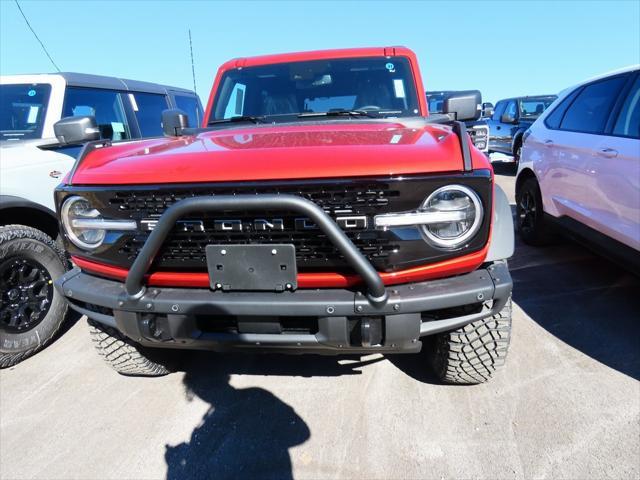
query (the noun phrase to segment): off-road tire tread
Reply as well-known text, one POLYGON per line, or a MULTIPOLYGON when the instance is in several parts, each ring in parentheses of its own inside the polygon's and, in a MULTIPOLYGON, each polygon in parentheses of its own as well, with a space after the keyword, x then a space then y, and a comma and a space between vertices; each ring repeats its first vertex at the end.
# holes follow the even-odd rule
POLYGON ((504 365, 507 355, 510 342, 512 322, 511 318, 512 310, 511 298, 509 299, 501 311, 493 316, 479 320, 453 331, 441 333, 436 336, 436 344, 433 360, 436 373, 442 382, 454 384, 479 384, 488 381, 499 367, 504 365))
POLYGON ((88 320, 91 338, 97 351, 110 366, 119 373, 126 376, 144 376, 151 377, 162 376, 170 373, 170 370, 164 365, 149 358, 144 349, 127 338, 115 329, 89 319, 88 320))
MULTIPOLYGON (((62 263, 65 270, 69 269, 70 265, 66 255, 60 244, 43 232, 37 229, 23 225, 14 224, 0 226, 0 244, 6 242, 17 239, 25 238, 38 241, 46 245, 54 251, 62 263)), ((15 365, 39 351, 48 345, 55 337, 65 319, 68 307, 65 301, 60 303, 56 312, 48 312, 54 313, 59 320, 48 338, 41 338, 40 344, 25 351, 12 353, 0 353, 0 368, 7 368, 15 365)))

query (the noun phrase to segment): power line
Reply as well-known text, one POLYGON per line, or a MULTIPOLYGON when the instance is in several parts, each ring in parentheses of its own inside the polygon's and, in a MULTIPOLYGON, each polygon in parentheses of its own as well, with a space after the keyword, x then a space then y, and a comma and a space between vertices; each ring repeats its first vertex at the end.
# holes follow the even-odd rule
POLYGON ((38 36, 30 24, 26 16, 20 6, 18 0, 14 0, 17 7, 25 21, 28 27, 31 31, 37 40, 40 44, 44 52, 51 62, 57 71, 59 72, 61 71, 54 61, 51 56, 48 52, 43 43, 38 36))

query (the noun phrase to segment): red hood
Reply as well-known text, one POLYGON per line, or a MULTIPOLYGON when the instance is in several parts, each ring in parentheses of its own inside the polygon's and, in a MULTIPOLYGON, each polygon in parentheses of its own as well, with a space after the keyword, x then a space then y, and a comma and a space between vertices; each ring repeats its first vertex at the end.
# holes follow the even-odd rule
MULTIPOLYGON (((333 123, 305 124, 290 126, 253 126, 244 128, 224 129, 176 139, 158 139, 127 143, 97 150, 88 155, 77 169, 73 179, 73 184, 151 184, 262 180, 280 180, 402 175, 462 171, 463 163, 457 138, 447 126, 421 124, 417 127, 410 127, 399 123, 385 122, 357 123, 333 123)), ((474 149, 474 168, 489 168, 485 158, 474 149)))

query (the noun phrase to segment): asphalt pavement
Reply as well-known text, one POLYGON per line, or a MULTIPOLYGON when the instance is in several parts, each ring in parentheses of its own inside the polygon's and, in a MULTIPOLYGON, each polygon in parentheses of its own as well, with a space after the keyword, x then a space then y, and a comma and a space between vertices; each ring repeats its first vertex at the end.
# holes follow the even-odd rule
MULTIPOLYGON (((84 318, 71 318, 65 333, 44 351, 12 368, 0 371, 0 478, 85 479, 229 478, 364 479, 456 478, 498 479, 507 478, 599 479, 640 478, 640 279, 573 243, 563 242, 548 248, 532 248, 518 244, 510 266, 515 283, 513 336, 507 365, 489 384, 467 387, 440 385, 428 370, 424 355, 337 357, 220 354, 197 352, 185 355, 179 372, 157 379, 121 377, 110 369, 93 350, 84 318)), ((496 164, 498 180, 513 200, 514 177, 510 165, 496 164)))

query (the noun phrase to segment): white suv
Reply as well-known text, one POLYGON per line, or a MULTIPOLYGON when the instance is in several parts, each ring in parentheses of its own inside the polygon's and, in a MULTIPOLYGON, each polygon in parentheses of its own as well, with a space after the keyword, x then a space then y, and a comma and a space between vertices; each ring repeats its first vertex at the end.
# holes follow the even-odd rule
POLYGON ((558 226, 564 231, 635 270, 640 269, 640 65, 623 69, 589 80, 562 92, 559 97, 530 128, 526 133, 516 184, 517 222, 521 236, 526 243, 539 245, 548 241, 558 226))
POLYGON ((103 138, 115 141, 129 141, 162 135, 161 114, 164 109, 177 108, 186 111, 195 128, 202 117, 201 103, 193 91, 144 82, 75 73, 55 74, 1 76, 0 81, 0 367, 11 366, 44 346, 58 330, 65 316, 66 305, 51 283, 66 270, 67 260, 55 241, 58 236, 58 224, 54 213, 53 190, 73 165, 82 146, 61 146, 54 135, 53 123, 70 116, 94 116, 103 138))

